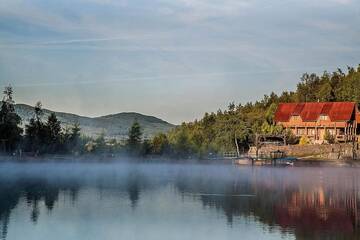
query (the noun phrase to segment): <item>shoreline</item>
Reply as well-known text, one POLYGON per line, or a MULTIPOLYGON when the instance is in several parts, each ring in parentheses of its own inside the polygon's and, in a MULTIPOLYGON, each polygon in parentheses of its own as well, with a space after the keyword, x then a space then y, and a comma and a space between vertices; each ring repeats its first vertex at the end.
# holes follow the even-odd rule
MULTIPOLYGON (((78 156, 64 155, 47 155, 34 157, 28 156, 19 158, 18 156, 4 156, 0 156, 0 163, 49 163, 120 163, 149 163, 147 164, 155 163, 178 164, 204 164, 209 165, 214 164, 242 166, 253 166, 250 164, 241 164, 235 163, 235 160, 229 159, 218 159, 214 160, 208 159, 179 159, 160 157, 162 156, 156 157, 154 156, 149 158, 122 156, 107 156, 85 155, 78 156)), ((360 160, 331 159, 328 159, 312 157, 298 157, 294 163, 293 167, 360 167, 360 160)), ((265 164, 263 165, 253 165, 256 166, 271 166, 271 164, 265 164)), ((278 168, 284 164, 277 164, 278 168)))

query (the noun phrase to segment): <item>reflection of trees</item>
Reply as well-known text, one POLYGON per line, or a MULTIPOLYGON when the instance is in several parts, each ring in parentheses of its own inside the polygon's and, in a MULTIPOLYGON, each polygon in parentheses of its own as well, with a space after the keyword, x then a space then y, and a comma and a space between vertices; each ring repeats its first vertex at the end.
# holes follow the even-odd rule
POLYGON ((128 176, 127 181, 127 190, 131 204, 131 206, 134 210, 135 209, 139 200, 140 196, 140 186, 142 182, 143 178, 137 174, 133 173, 132 173, 128 176))
POLYGON ((286 228, 293 227, 296 234, 299 239, 307 239, 312 236, 320 236, 325 232, 332 235, 334 237, 346 236, 347 240, 355 235, 359 237, 358 232, 358 211, 357 206, 359 202, 356 192, 352 191, 341 191, 341 189, 336 191, 330 188, 326 189, 323 187, 314 187, 313 189, 309 189, 306 191, 296 191, 290 194, 284 203, 275 205, 275 217, 277 222, 281 227, 286 228))
POLYGON ((80 188, 89 184, 96 187, 100 191, 110 190, 112 193, 117 192, 122 193, 126 192, 129 198, 131 207, 135 209, 140 198, 141 188, 153 188, 148 184, 148 180, 144 175, 134 171, 133 171, 125 176, 121 176, 120 179, 113 179, 108 176, 101 176, 98 178, 94 177, 93 182, 89 183, 78 178, 66 180, 61 179, 61 180, 42 178, 36 178, 32 177, 26 178, 16 178, 9 180, 0 179, 0 235, 2 239, 6 238, 10 215, 13 209, 18 205, 20 201, 25 201, 30 210, 30 218, 33 223, 37 223, 40 215, 40 210, 39 208, 43 203, 48 211, 52 211, 58 200, 61 193, 66 193, 74 203, 76 201, 80 188))
POLYGON ((27 180, 18 181, 17 183, 23 194, 29 207, 31 207, 31 219, 35 224, 37 221, 40 213, 39 208, 39 203, 43 201, 46 207, 50 212, 53 208, 58 199, 61 191, 69 191, 71 194, 71 196, 76 195, 78 190, 77 183, 71 182, 50 183, 43 179, 25 179, 27 180))
POLYGON ((359 200, 358 195, 357 178, 354 176, 347 177, 352 181, 345 180, 339 181, 337 179, 342 177, 341 174, 336 176, 330 176, 322 182, 316 182, 316 178, 301 175, 291 179, 289 176, 259 176, 249 174, 239 179, 233 178, 219 179, 201 176, 187 178, 186 180, 180 178, 176 181, 176 185, 182 196, 191 196, 201 201, 204 206, 217 209, 222 211, 226 217, 229 224, 233 224, 234 218, 239 217, 254 217, 271 228, 280 226, 283 231, 290 231, 294 233, 298 239, 328 238, 329 237, 348 239, 356 239, 360 237, 358 232, 359 224, 358 208, 359 200), (249 196, 246 194, 254 194, 254 196, 249 196))
POLYGON ((360 237, 357 231, 359 226, 358 209, 359 201, 358 197, 357 172, 337 170, 336 175, 323 176, 320 181, 315 177, 318 172, 296 171, 280 171, 263 168, 257 171, 232 171, 222 175, 217 169, 213 171, 190 171, 186 168, 182 171, 171 172, 165 171, 161 174, 134 168, 131 172, 127 170, 120 173, 108 174, 108 172, 79 176, 46 178, 34 177, 3 179, 0 175, 0 229, 1 237, 5 239, 11 212, 19 203, 25 201, 30 211, 30 218, 35 224, 41 216, 39 206, 45 205, 48 212, 53 210, 62 193, 66 193, 72 201, 76 201, 80 189, 86 187, 96 188, 100 193, 116 195, 128 198, 133 209, 137 207, 144 190, 149 190, 167 187, 169 183, 173 184, 183 198, 200 201, 205 208, 215 209, 225 215, 228 223, 236 227, 236 221, 238 217, 254 218, 270 228, 280 227, 283 232, 292 231, 298 239, 331 238, 355 239, 360 237))
POLYGON ((20 191, 12 191, 17 188, 11 184, 0 184, 0 222, 1 226, 0 233, 1 238, 4 239, 6 238, 8 225, 11 211, 15 208, 18 203, 21 193, 20 191))
POLYGON ((39 205, 42 200, 47 208, 50 212, 52 210, 58 198, 61 191, 70 191, 75 197, 78 190, 77 184, 71 182, 63 183, 50 183, 45 179, 22 179, 15 181, 0 181, 0 211, 1 235, 2 239, 6 239, 8 225, 11 212, 18 204, 21 199, 24 199, 31 210, 30 218, 35 224, 39 217, 39 205))

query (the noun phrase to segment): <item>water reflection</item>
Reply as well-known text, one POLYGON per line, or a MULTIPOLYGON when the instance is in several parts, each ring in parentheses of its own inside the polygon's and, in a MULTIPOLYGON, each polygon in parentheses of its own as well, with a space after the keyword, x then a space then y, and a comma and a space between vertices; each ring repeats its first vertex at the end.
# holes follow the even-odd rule
MULTIPOLYGON (((43 205, 50 214, 56 209, 61 210, 70 204, 76 209, 85 203, 90 206, 90 211, 95 211, 100 202, 107 206, 108 201, 119 203, 127 201, 128 207, 135 214, 139 204, 152 207, 154 195, 160 195, 162 205, 171 204, 175 201, 173 197, 181 199, 182 204, 174 204, 170 209, 187 212, 186 204, 201 203, 202 208, 192 208, 192 214, 199 215, 210 212, 215 212, 222 215, 229 229, 237 229, 244 220, 253 225, 260 224, 268 229, 268 233, 278 231, 281 235, 299 239, 329 238, 334 239, 359 239, 359 177, 360 169, 340 168, 238 168, 230 166, 186 165, 143 164, 131 165, 117 164, 113 165, 49 164, 3 164, 0 168, 0 231, 2 239, 7 239, 9 228, 15 225, 20 228, 24 217, 28 218, 35 226, 44 215, 41 210, 43 205), (11 216, 24 204, 28 212, 11 216), (78 199, 82 193, 83 200, 78 199)), ((140 219, 141 215, 136 215, 137 219, 128 224, 136 224, 148 218, 140 219)), ((174 213, 162 212, 163 219, 174 213)), ((61 219, 59 212, 49 217, 61 219)), ((205 214, 201 221, 211 221, 205 214)), ((182 229, 177 229, 180 235, 182 229)), ((155 214, 154 210, 149 212, 155 214)))

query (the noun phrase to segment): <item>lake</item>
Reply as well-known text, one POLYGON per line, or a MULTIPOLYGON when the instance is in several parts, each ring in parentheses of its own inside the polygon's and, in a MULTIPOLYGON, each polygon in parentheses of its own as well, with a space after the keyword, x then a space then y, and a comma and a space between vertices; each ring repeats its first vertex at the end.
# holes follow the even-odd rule
POLYGON ((138 163, 134 164, 112 163, 0 163, 0 238, 8 240, 20 239, 33 240, 57 240, 140 239, 168 240, 175 239, 337 239, 360 239, 359 209, 360 169, 355 168, 283 167, 240 167, 228 165, 138 163))

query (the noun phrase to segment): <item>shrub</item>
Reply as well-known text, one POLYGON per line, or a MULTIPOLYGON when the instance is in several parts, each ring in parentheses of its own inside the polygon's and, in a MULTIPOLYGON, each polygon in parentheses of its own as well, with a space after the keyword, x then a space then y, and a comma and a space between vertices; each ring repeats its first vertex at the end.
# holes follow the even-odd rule
POLYGON ((310 141, 308 137, 307 136, 303 136, 300 138, 299 145, 306 145, 310 143, 310 141))
POLYGON ((335 136, 332 134, 327 130, 326 129, 324 136, 324 140, 325 140, 330 144, 336 143, 335 142, 335 136))
POLYGON ((299 137, 298 137, 290 130, 285 130, 286 143, 292 145, 298 144, 299 142, 299 137))

